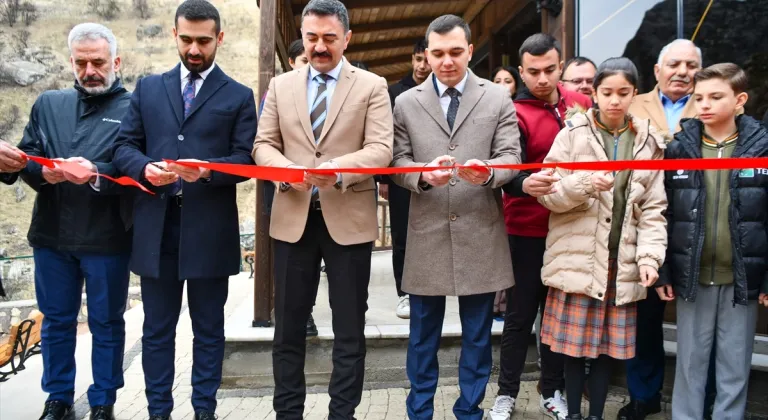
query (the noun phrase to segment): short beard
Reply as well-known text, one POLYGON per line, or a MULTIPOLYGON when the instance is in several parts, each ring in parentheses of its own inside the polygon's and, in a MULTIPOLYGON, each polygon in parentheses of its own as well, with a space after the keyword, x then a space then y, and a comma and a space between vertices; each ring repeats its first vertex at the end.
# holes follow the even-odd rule
POLYGON ((107 76, 107 79, 104 85, 97 87, 86 87, 83 82, 75 72, 75 77, 78 83, 88 94, 93 95, 98 95, 107 92, 112 86, 116 80, 116 72, 111 68, 107 76))
POLYGON ((211 68, 215 60, 216 52, 215 48, 213 52, 209 57, 202 57, 201 64, 194 65, 189 63, 186 56, 179 54, 181 61, 187 70, 194 72, 199 74, 211 68))

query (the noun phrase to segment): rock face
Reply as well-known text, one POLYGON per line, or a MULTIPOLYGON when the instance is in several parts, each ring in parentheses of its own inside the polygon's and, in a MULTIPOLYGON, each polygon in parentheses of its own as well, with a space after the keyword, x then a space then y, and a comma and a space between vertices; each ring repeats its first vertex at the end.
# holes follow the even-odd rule
POLYGON ((136 36, 138 40, 142 40, 146 38, 154 38, 159 36, 163 34, 163 29, 162 25, 155 24, 151 25, 140 25, 137 29, 136 36))
MULTIPOLYGON (((748 73, 750 98, 744 110, 747 114, 760 119, 768 108, 768 41, 768 24, 768 0, 714 2, 711 7, 698 32, 695 41, 702 51, 704 67, 721 62, 732 62, 741 66, 748 73)), ((651 90, 656 83, 653 71, 653 67, 663 46, 676 38, 676 0, 664 0, 647 11, 639 28, 633 39, 628 42, 623 55, 633 60, 640 73, 641 91, 651 90)), ((685 38, 691 38, 709 2, 708 0, 684 0, 683 34, 685 38)))
POLYGON ((47 70, 45 66, 39 62, 35 62, 16 60, 17 61, 4 62, 0 62, 0 76, 21 86, 28 86, 44 78, 47 74, 47 70))

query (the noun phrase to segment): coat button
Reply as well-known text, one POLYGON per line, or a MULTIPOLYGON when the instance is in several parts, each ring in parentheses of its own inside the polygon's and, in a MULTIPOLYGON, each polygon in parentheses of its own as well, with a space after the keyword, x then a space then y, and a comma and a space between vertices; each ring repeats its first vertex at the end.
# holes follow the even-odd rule
POLYGON ((456 221, 458 217, 457 215, 452 213, 449 217, 451 221, 456 221))
POLYGON ((315 158, 319 158, 323 155, 319 152, 316 152, 315 156, 317 157, 315 158))
POLYGON ((451 179, 449 182, 449 183, 451 186, 455 186, 457 183, 456 179, 451 179))
POLYGON ((605 219, 606 223, 610 223, 611 222, 611 218, 607 218, 605 219))
POLYGON ((449 150, 455 150, 457 146, 453 144, 452 143, 449 147, 449 150))
POLYGON ((179 134, 177 138, 178 138, 179 141, 183 141, 184 140, 184 136, 180 134, 179 134))
POLYGON ((598 293, 598 297, 602 298, 603 297, 603 293, 598 293))

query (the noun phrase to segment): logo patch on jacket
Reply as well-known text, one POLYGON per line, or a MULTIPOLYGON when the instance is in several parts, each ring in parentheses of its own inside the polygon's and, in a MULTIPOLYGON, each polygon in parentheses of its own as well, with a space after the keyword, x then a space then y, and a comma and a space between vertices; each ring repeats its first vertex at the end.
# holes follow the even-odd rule
POLYGON ((742 178, 753 178, 755 175, 755 170, 752 168, 744 168, 739 171, 739 177, 742 178))
POLYGON ((677 170, 675 175, 672 176, 673 180, 684 179, 688 179, 689 177, 685 170, 677 170))
POLYGON ((102 121, 105 122, 115 123, 119 124, 122 122, 119 120, 117 120, 109 118, 103 118, 102 121))

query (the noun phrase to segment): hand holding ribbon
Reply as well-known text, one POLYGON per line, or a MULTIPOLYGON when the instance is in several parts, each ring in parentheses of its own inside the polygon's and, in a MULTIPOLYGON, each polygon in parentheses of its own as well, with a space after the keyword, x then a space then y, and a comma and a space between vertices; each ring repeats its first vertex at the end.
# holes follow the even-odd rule
POLYGON ((26 166, 27 160, 25 154, 17 148, 5 142, 0 141, 0 173, 18 172, 26 166))
POLYGON ((486 163, 477 159, 469 159, 463 166, 458 169, 457 174, 460 178, 474 185, 481 185, 488 182, 491 172, 486 163))
MULTIPOLYGON (((421 173, 420 181, 422 181, 434 187, 440 187, 445 186, 453 175, 453 173, 455 162, 455 158, 448 155, 444 155, 436 158, 429 164, 426 166, 431 167, 436 167, 438 166, 449 167, 449 169, 428 170, 421 173)), ((400 170, 404 168, 396 168, 400 170)))

